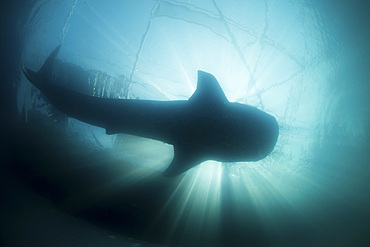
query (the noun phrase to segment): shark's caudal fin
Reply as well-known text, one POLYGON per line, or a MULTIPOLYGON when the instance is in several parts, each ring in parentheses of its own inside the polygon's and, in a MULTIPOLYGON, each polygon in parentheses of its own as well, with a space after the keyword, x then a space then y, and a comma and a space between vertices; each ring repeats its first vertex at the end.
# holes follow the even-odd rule
MULTIPOLYGON (((199 107, 202 105, 207 105, 208 107, 212 107, 219 108, 220 106, 229 102, 226 97, 223 91, 216 78, 211 74, 207 73, 203 71, 198 71, 198 76, 197 89, 189 99, 189 103, 197 106, 194 107, 199 107)), ((167 169, 163 174, 165 176, 176 176, 184 172, 193 167, 198 165, 206 159, 202 159, 200 155, 194 152, 194 143, 188 144, 180 144, 174 145, 174 156, 173 160, 167 169)))
POLYGON ((22 67, 23 72, 29 81, 42 91, 43 88, 43 84, 41 84, 45 81, 40 77, 51 77, 52 70, 52 66, 56 56, 60 49, 61 45, 58 45, 48 57, 40 69, 36 72, 29 69, 23 66, 22 67))
POLYGON ((107 129, 108 134, 112 133, 111 129, 116 129, 117 125, 116 123, 120 117, 119 114, 114 114, 120 111, 122 107, 121 100, 95 97, 80 93, 58 85, 52 75, 52 67, 60 47, 59 44, 49 56, 39 71, 35 72, 23 66, 22 69, 27 79, 43 93, 46 97, 46 99, 58 109, 69 116, 90 124, 107 129))

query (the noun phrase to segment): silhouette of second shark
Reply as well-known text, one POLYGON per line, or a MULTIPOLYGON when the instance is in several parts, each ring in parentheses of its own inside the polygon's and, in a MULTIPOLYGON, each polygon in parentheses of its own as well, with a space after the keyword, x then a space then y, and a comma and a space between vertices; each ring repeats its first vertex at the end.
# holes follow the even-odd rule
POLYGON ((174 157, 172 162, 163 174, 167 176, 176 176, 207 160, 213 160, 223 162, 257 161, 266 157, 273 150, 278 137, 279 129, 276 119, 272 116, 254 107, 243 104, 229 102, 215 77, 209 73, 198 71, 197 89, 188 100, 168 101, 137 100, 127 99, 109 99, 90 96, 67 89, 53 83, 52 66, 60 47, 59 45, 50 55, 37 73, 22 66, 23 71, 28 80, 40 90, 54 106, 69 116, 90 124, 104 128, 107 134, 125 133, 162 141, 174 145, 174 157))

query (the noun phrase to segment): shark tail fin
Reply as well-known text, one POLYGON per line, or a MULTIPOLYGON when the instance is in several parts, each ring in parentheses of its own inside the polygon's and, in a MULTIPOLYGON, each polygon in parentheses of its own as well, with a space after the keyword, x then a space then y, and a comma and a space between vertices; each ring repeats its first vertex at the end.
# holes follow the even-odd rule
POLYGON ((57 54, 58 53, 61 46, 62 45, 58 45, 48 57, 40 69, 36 72, 31 70, 24 66, 21 67, 24 74, 30 82, 40 89, 41 89, 42 85, 39 84, 43 80, 38 80, 41 78, 39 77, 51 76, 52 68, 53 63, 57 54))

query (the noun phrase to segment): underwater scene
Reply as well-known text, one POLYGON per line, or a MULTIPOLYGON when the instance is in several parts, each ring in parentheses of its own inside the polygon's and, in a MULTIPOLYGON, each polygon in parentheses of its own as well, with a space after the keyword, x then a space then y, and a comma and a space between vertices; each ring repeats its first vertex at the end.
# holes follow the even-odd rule
POLYGON ((288 0, 112 0, 108 1, 86 0, 24 1, 16 0, 1 4, 2 55, 0 160, 1 164, 0 246, 316 246, 370 246, 370 241, 370 50, 370 1, 288 0))

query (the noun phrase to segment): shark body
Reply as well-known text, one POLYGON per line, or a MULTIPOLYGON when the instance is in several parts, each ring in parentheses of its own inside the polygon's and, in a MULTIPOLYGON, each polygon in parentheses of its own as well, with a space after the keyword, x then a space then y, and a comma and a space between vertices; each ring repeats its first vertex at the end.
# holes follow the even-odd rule
POLYGON ((37 73, 22 66, 23 71, 28 80, 40 90, 55 107, 69 116, 90 124, 104 128, 107 134, 125 133, 162 141, 174 145, 174 157, 171 164, 164 172, 164 176, 176 176, 207 160, 226 162, 257 161, 266 157, 273 150, 278 137, 279 129, 276 119, 272 116, 254 107, 243 104, 229 102, 215 77, 209 73, 198 71, 197 89, 188 100, 168 101, 137 100, 129 99, 111 99, 95 97, 79 93, 57 85, 53 82, 52 65, 61 46, 58 46, 50 55, 37 73))

